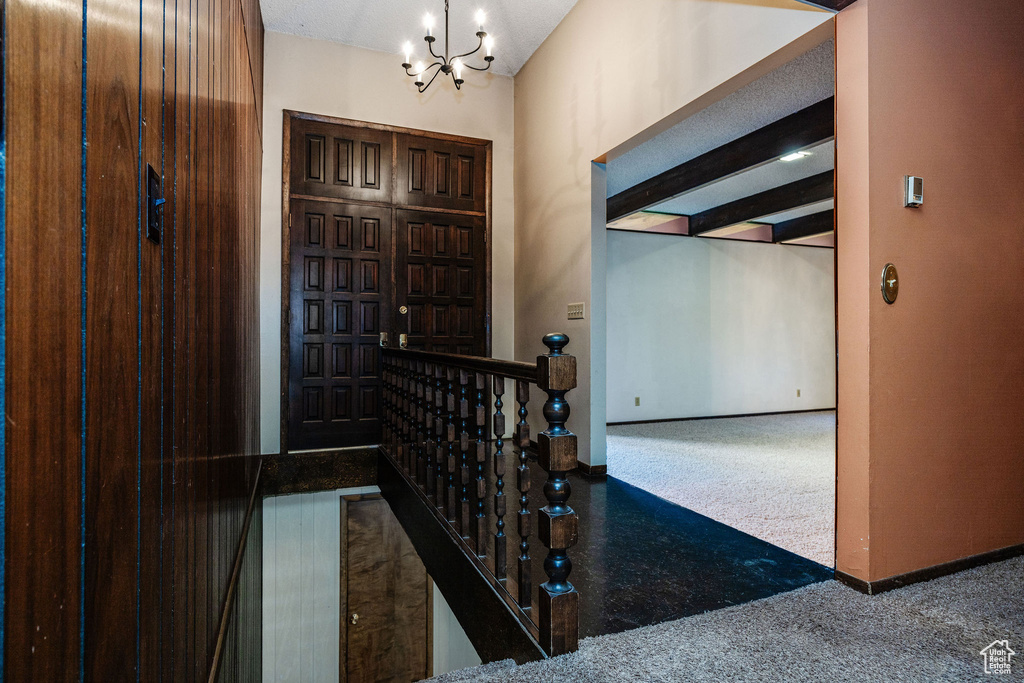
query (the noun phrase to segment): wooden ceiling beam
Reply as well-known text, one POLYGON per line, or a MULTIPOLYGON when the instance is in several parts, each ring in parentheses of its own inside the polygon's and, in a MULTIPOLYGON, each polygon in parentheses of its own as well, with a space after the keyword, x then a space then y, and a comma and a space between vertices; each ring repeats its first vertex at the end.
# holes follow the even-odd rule
POLYGON ((834 96, 824 100, 668 170, 615 195, 607 200, 607 218, 609 222, 661 203, 704 185, 777 159, 786 154, 834 138, 834 96))
POLYGON ((829 210, 812 214, 776 224, 772 228, 772 243, 778 243, 827 233, 834 230, 835 222, 834 210, 829 210))
POLYGON ((857 0, 798 0, 806 4, 817 6, 832 11, 839 11, 852 4, 857 0))
POLYGON ((812 176, 704 211, 691 216, 689 234, 693 236, 748 221, 798 208, 830 199, 834 197, 834 171, 829 171, 812 176))

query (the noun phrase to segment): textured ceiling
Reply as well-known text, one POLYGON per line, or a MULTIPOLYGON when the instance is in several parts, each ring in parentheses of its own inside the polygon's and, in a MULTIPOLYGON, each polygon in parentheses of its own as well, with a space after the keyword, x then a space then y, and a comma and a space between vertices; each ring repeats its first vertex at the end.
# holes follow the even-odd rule
MULTIPOLYGON (((611 160, 607 165, 608 196, 612 196, 662 172, 820 101, 835 94, 835 56, 834 41, 828 41, 696 114, 648 141, 611 160)), ((832 153, 823 153, 799 162, 767 164, 707 187, 699 188, 668 203, 674 208, 659 206, 656 210, 683 213, 682 207, 704 209, 787 183, 802 176, 793 174, 814 166, 818 172, 832 167, 832 153)))
MULTIPOLYGON (((443 50, 444 0, 260 0, 266 29, 393 53, 401 64, 400 51, 405 41, 412 42, 420 58, 426 61, 427 55, 422 18, 429 11, 437 21, 435 50, 443 50)), ((468 52, 477 46, 475 12, 482 8, 487 14, 486 30, 495 40, 493 72, 514 76, 575 4, 577 0, 450 0, 450 30, 453 54, 468 52)))

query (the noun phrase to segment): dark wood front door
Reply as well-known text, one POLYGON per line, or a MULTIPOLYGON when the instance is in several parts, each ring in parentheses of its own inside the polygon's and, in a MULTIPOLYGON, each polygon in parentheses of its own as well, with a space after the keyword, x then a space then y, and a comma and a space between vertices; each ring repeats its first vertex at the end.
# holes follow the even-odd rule
POLYGON ((349 683, 378 682, 402 683, 424 679, 431 674, 431 586, 424 566, 401 526, 383 498, 345 499, 345 506, 344 583, 346 607, 343 641, 345 682, 349 683))
POLYGON ((290 411, 289 428, 295 448, 316 448, 359 445, 376 442, 380 437, 379 394, 379 337, 385 321, 391 320, 391 210, 376 207, 337 202, 295 200, 291 201, 291 311, 289 353, 290 411))
POLYGON ((473 355, 486 355, 486 254, 484 221, 481 217, 430 212, 398 211, 396 256, 398 329, 407 334, 410 348, 439 352, 473 355))
POLYGON ((408 334, 410 348, 486 356, 489 350, 489 254, 487 246, 490 142, 369 124, 359 125, 288 112, 285 119, 288 144, 284 170, 287 181, 289 277, 286 295, 287 368, 282 450, 324 449, 375 444, 380 440, 379 402, 381 390, 379 372, 380 333, 387 333, 390 345, 398 346, 401 334, 408 334))

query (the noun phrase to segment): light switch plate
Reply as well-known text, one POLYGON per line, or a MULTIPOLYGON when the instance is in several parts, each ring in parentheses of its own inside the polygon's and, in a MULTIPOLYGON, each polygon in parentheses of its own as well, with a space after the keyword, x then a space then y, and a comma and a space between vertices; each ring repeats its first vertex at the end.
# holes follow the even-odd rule
POLYGON ((570 303, 568 306, 568 320, 581 320, 585 318, 585 303, 570 303))

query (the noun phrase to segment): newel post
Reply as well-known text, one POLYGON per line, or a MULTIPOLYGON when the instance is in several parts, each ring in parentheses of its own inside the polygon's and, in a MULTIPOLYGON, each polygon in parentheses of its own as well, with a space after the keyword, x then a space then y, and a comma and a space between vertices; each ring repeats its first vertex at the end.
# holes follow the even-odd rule
POLYGON ((542 647, 552 656, 574 651, 578 648, 579 595, 568 579, 572 566, 567 552, 578 540, 578 516, 567 503, 572 491, 566 474, 577 467, 577 437, 565 427, 571 409, 565 398, 566 393, 577 386, 576 358, 562 353, 570 338, 563 334, 547 334, 542 341, 550 352, 537 358, 538 384, 548 397, 542 411, 548 426, 538 437, 539 464, 549 474, 543 490, 548 504, 539 511, 539 537, 549 550, 543 566, 548 580, 539 587, 539 624, 542 647))

